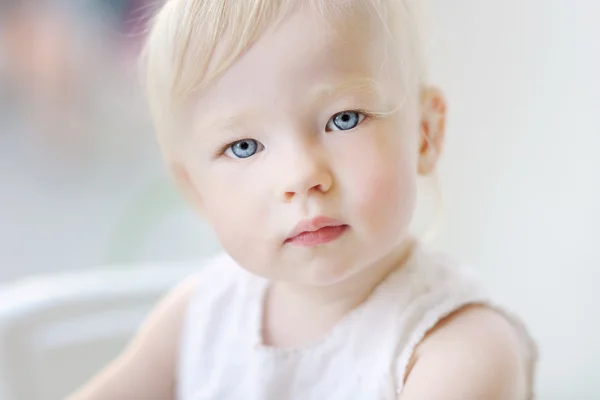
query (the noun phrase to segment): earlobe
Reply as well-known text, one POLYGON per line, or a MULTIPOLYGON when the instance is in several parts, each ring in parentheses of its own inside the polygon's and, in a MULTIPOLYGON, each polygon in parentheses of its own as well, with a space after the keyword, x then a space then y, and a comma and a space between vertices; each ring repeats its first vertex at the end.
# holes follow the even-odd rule
POLYGON ((201 197, 192 181, 187 168, 181 162, 171 161, 168 164, 177 187, 184 198, 192 207, 196 211, 202 215, 202 202, 201 197))
POLYGON ((442 92, 438 88, 432 87, 427 87, 422 90, 421 97, 421 118, 420 131, 419 154, 418 172, 423 175, 431 173, 435 168, 442 150, 445 133, 446 112, 447 104, 442 92))

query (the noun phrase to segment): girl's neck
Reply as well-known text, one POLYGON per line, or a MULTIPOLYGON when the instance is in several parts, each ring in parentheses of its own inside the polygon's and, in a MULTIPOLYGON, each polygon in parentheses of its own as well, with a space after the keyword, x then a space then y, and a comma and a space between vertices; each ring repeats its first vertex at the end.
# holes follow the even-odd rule
POLYGON ((364 268, 349 278, 339 283, 323 287, 299 285, 282 282, 274 282, 267 290, 264 303, 263 330, 263 342, 267 345, 279 347, 297 347, 315 341, 324 336, 348 313, 367 300, 376 287, 393 271, 405 264, 412 251, 414 244, 414 240, 407 240, 391 252, 384 258, 372 265, 364 268))

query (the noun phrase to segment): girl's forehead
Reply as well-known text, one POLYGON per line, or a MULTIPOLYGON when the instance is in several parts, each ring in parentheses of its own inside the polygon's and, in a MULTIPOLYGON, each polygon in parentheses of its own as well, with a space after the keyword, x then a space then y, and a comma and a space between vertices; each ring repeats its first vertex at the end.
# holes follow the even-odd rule
MULTIPOLYGON (((200 99, 205 98, 213 102, 224 96, 229 103, 229 97, 234 96, 239 99, 246 92, 275 96, 293 92, 297 96, 320 91, 327 91, 326 87, 341 88, 353 87, 370 90, 386 78, 387 63, 391 62, 384 31, 374 27, 358 14, 352 14, 351 19, 347 20, 339 16, 331 20, 303 9, 295 12, 280 23, 264 32, 248 50, 199 95, 200 99)), ((224 46, 217 49, 214 59, 219 60, 227 55, 221 53, 228 47, 224 46)))

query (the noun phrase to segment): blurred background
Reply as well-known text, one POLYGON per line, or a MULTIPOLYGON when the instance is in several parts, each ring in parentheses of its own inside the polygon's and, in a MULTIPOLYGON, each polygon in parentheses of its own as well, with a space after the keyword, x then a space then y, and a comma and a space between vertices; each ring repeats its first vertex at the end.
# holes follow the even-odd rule
MULTIPOLYGON (((191 213, 177 196, 162 165, 139 88, 135 62, 146 21, 160 0, 0 0, 0 400, 60 399, 120 350, 154 300, 177 280, 197 267, 197 261, 219 250, 218 243, 208 228, 191 213)), ((444 225, 432 245, 472 265, 499 299, 525 318, 539 344, 541 355, 537 389, 540 399, 600 399, 600 294, 596 287, 600 277, 600 156, 600 130, 597 118, 600 105, 600 2, 593 0, 430 0, 430 52, 432 81, 446 90, 450 105, 448 143, 439 174, 444 196, 444 225)))
POLYGON ((171 207, 177 198, 171 196, 171 188, 162 167, 136 77, 135 55, 143 35, 144 24, 153 11, 155 0, 0 0, 0 176, 3 183, 0 212, 0 281, 40 272, 77 269, 124 260, 157 259, 195 255, 198 250, 197 242, 189 233, 198 229, 191 221, 170 225, 180 207, 171 207), (168 237, 156 238, 162 232, 168 233, 168 237), (175 229, 161 229, 165 224, 175 229))

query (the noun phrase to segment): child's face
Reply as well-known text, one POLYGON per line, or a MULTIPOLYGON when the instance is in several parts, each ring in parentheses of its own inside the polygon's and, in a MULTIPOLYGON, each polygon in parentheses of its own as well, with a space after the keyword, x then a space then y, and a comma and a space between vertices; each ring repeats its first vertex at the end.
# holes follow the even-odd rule
POLYGON ((324 285, 338 282, 387 255, 406 240, 414 207, 419 151, 419 110, 416 97, 399 84, 399 76, 390 71, 399 64, 386 63, 384 32, 368 28, 368 17, 358 15, 350 20, 326 24, 308 11, 298 11, 277 28, 264 34, 252 48, 194 102, 194 131, 184 148, 177 175, 219 237, 225 250, 245 268, 268 278, 313 285, 324 285), (344 227, 323 229, 316 237, 289 239, 298 223, 321 216, 332 218, 344 227), (382 91, 350 90, 370 80, 378 83, 382 91), (397 113, 384 117, 369 116, 368 112, 390 111, 404 99, 404 104, 397 113))

